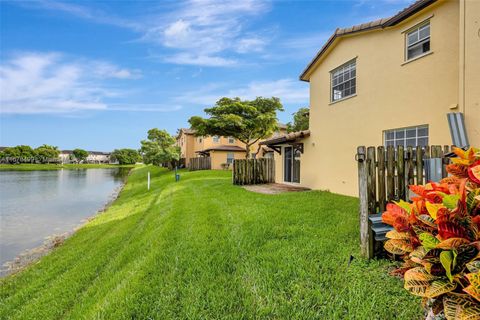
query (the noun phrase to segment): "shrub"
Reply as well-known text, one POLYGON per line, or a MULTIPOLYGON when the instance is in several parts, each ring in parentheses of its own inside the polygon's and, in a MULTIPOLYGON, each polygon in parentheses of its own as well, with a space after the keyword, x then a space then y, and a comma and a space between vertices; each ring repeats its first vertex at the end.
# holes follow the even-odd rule
POLYGON ((390 253, 401 256, 404 261, 402 266, 392 272, 404 277, 404 287, 412 294, 423 298, 422 303, 437 319, 480 319, 480 154, 480 150, 471 148, 466 151, 455 147, 453 151, 457 156, 446 168, 450 176, 437 183, 430 182, 425 185, 411 185, 410 190, 418 196, 412 197, 412 203, 403 201, 387 204, 387 211, 382 214, 382 221, 395 229, 387 233, 385 248, 390 253))

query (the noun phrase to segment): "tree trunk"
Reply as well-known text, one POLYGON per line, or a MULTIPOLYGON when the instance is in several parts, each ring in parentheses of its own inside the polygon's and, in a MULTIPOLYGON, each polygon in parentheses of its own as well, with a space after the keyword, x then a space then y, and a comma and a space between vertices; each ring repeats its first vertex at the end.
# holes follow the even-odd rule
POLYGON ((250 154, 250 145, 248 144, 247 143, 245 148, 246 150, 245 158, 248 159, 250 154))

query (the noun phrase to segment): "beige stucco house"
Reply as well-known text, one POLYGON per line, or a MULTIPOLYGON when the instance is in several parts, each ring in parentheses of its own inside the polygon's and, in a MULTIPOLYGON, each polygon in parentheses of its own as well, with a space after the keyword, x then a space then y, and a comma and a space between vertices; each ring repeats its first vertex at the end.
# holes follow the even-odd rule
MULTIPOLYGON (((244 159, 246 155, 245 144, 238 140, 232 137, 214 136, 196 136, 194 130, 183 128, 178 130, 176 145, 180 147, 181 157, 185 162, 186 166, 188 167, 191 158, 200 157, 211 157, 211 169, 224 169, 226 166, 230 168, 234 159, 244 159)), ((258 158, 272 154, 273 151, 264 146, 260 146, 258 142, 250 147, 250 153, 256 153, 259 147, 260 147, 258 158)), ((277 136, 284 134, 286 131, 286 125, 280 124, 278 126, 279 130, 272 135, 277 136)))
POLYGON ((441 145, 451 145, 452 140, 446 114, 454 112, 463 114, 469 145, 480 146, 480 0, 419 0, 392 17, 342 29, 337 29, 302 73, 299 79, 310 83, 310 130, 293 134, 263 142, 276 150, 276 182, 293 183, 313 189, 321 189, 348 195, 357 195, 357 165, 354 159, 357 146, 400 145, 408 146, 441 145))

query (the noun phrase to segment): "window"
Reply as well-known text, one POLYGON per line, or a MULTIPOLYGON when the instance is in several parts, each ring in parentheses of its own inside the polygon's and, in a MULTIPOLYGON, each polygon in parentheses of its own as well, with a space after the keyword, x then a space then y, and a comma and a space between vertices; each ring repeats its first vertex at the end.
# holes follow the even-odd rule
POLYGON ((227 164, 232 164, 234 159, 234 153, 229 152, 228 154, 227 152, 227 164))
POLYGON ((201 143, 202 141, 202 137, 198 137, 198 142, 201 143))
POLYGON ((213 142, 218 143, 220 139, 219 136, 213 136, 213 142))
POLYGON ((234 144, 235 142, 235 138, 231 137, 228 138, 228 143, 230 144, 234 144))
POLYGON ((388 130, 384 132, 384 142, 385 146, 392 146, 396 147, 400 145, 406 147, 410 146, 414 147, 419 146, 423 147, 428 145, 428 126, 419 126, 415 127, 404 128, 398 129, 388 130))
POLYGON ((331 97, 331 101, 333 102, 356 94, 356 61, 354 60, 337 68, 331 72, 331 91, 332 89, 331 97))
POLYGON ((406 56, 407 60, 414 58, 430 51, 430 23, 428 22, 425 24, 423 24, 411 31, 407 33, 406 38, 406 56))

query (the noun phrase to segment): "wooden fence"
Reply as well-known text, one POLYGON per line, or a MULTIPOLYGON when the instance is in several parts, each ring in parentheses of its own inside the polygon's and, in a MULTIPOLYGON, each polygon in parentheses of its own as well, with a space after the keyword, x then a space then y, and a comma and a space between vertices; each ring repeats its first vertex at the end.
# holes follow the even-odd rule
POLYGON ((425 176, 424 160, 431 158, 442 158, 443 176, 446 176, 445 167, 449 160, 443 155, 451 151, 449 146, 439 146, 415 147, 417 148, 399 146, 396 148, 390 146, 386 148, 382 146, 376 147, 367 147, 361 146, 357 148, 356 159, 358 163, 358 175, 360 210, 360 235, 362 254, 369 258, 373 257, 375 253, 375 239, 371 227, 372 221, 371 216, 384 212, 388 202, 403 200, 408 201, 410 197, 409 185, 426 183, 425 176))
POLYGON ((258 159, 241 159, 243 160, 236 159, 234 160, 232 173, 233 177, 233 184, 238 185, 243 185, 260 184, 271 183, 275 182, 275 166, 274 159, 268 158, 262 158, 258 159))
POLYGON ((191 171, 204 170, 210 170, 211 168, 211 158, 209 157, 198 157, 194 158, 190 158, 189 165, 189 170, 191 171))

